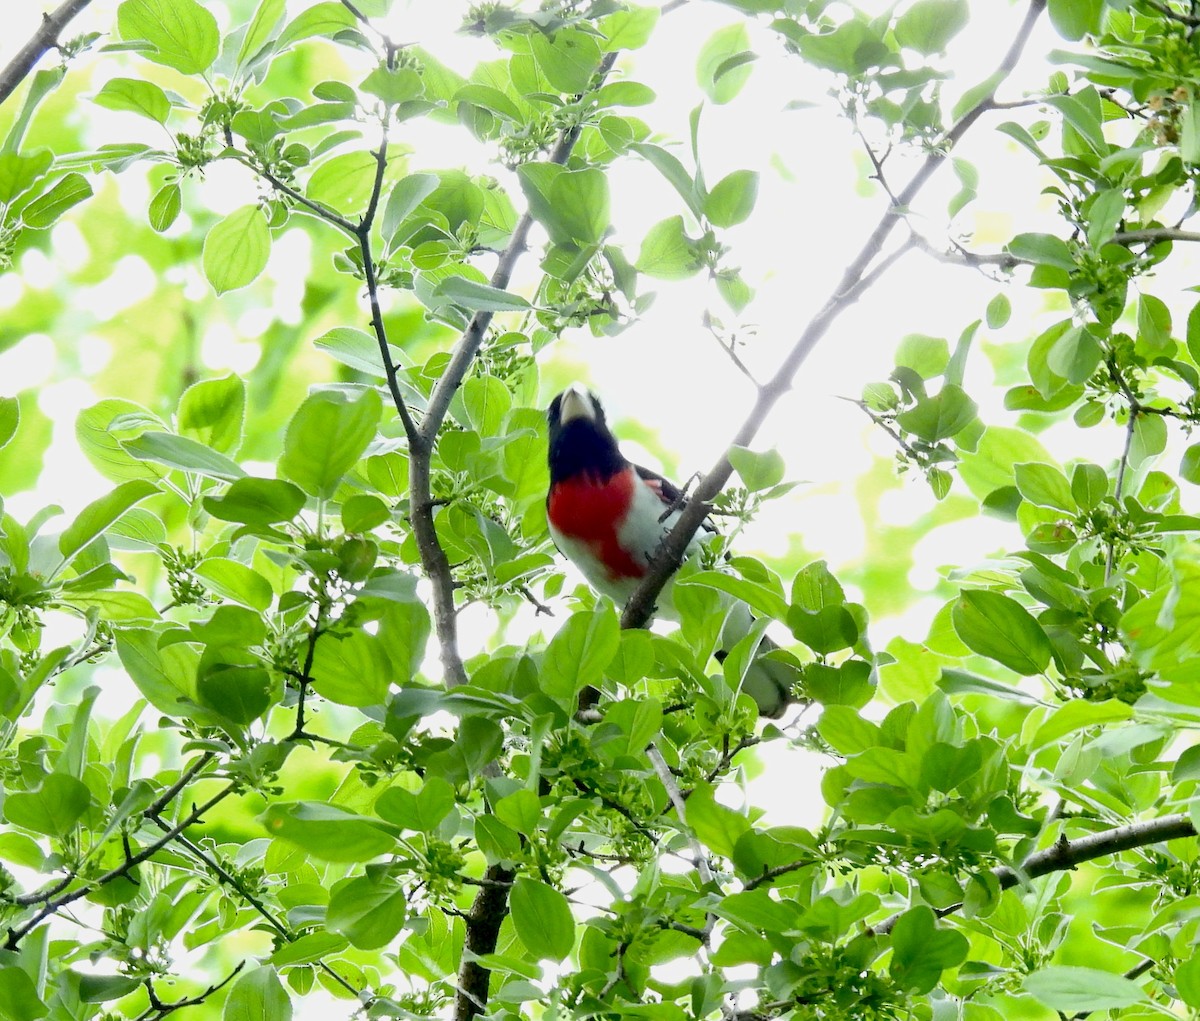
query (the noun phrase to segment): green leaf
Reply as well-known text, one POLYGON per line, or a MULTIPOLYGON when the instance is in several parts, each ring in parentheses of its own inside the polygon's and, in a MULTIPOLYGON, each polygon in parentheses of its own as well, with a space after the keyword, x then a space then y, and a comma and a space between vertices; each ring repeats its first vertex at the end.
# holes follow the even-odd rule
POLYGON ((49 773, 35 790, 9 792, 3 806, 5 818, 13 824, 52 837, 62 837, 70 833, 92 804, 91 792, 85 784, 75 777, 60 773, 49 773))
POLYGON ((1035 505, 1074 513, 1077 509, 1070 484, 1064 475, 1056 468, 1050 465, 1036 462, 1024 462, 1014 465, 1015 483, 1023 498, 1035 505))
POLYGON ((382 823, 323 802, 272 803, 262 817, 265 828, 274 836, 290 841, 314 857, 332 862, 364 862, 395 850, 396 841, 382 823))
POLYGON ((758 614, 782 621, 788 618, 788 605, 781 595, 766 585, 719 571, 700 571, 678 580, 676 584, 683 586, 700 585, 725 592, 744 602, 758 614))
POLYGON ((100 591, 63 593, 62 602, 83 611, 95 610, 102 621, 124 623, 159 619, 160 615, 148 598, 140 593, 131 591, 98 590, 100 591))
POLYGON ((541 687, 547 694, 563 703, 571 701, 585 687, 598 685, 606 668, 615 655, 620 644, 620 629, 615 611, 609 603, 600 603, 592 610, 585 610, 574 613, 559 630, 548 645, 543 661, 541 687))
POLYGON ((404 177, 393 186, 384 205, 381 228, 383 236, 389 243, 399 227, 440 184, 440 179, 436 174, 426 173, 419 173, 404 177))
POLYGON ((929 443, 934 443, 958 434, 973 421, 977 412, 976 403, 958 386, 947 382, 936 395, 919 399, 915 407, 898 415, 896 421, 902 428, 929 443))
POLYGON ((1093 968, 1070 966, 1052 966, 1041 968, 1025 977, 1023 988, 1050 1009, 1068 1013, 1119 1009, 1148 1001, 1146 993, 1137 983, 1120 975, 1093 968))
POLYGON ((895 355, 896 365, 912 369, 920 377, 927 380, 937 377, 945 371, 950 360, 949 344, 945 338, 929 336, 921 334, 909 334, 902 338, 895 355))
POLYGON ((1051 22, 1058 33, 1068 40, 1075 41, 1082 39, 1084 35, 1099 31, 1104 4, 1104 0, 1049 0, 1048 8, 1051 22))
POLYGON ((280 34, 275 49, 280 52, 305 39, 317 36, 332 36, 341 30, 355 25, 354 15, 341 3, 336 0, 326 0, 303 11, 288 24, 280 34))
POLYGON ((386 104, 394 106, 421 97, 424 92, 424 87, 420 74, 412 68, 399 67, 392 69, 380 64, 360 84, 360 90, 383 100, 386 104))
POLYGON ((1064 736, 1090 726, 1114 723, 1130 719, 1133 714, 1132 707, 1126 703, 1113 699, 1101 702, 1093 702, 1077 699, 1058 707, 1038 729, 1030 740, 1030 748, 1038 748, 1058 740, 1064 736))
MULTIPOLYGON (((377 339, 364 331, 348 327, 337 327, 329 331, 314 342, 314 346, 326 352, 336 360, 356 370, 382 379, 386 376, 377 339)), ((403 365, 404 357, 399 349, 389 344, 389 350, 393 365, 403 365)))
POLYGON ((255 525, 266 525, 293 520, 304 506, 306 499, 304 492, 290 482, 246 477, 236 480, 219 496, 204 496, 203 504, 208 513, 220 520, 255 525))
POLYGON ((28 228, 43 229, 52 225, 69 209, 80 202, 90 197, 93 193, 90 183, 80 174, 72 172, 63 177, 48 191, 29 204, 21 214, 22 221, 28 228))
POLYGON ((157 85, 152 82, 140 79, 114 78, 109 80, 93 99, 96 104, 116 111, 131 111, 162 124, 168 119, 171 109, 171 103, 165 92, 157 85))
POLYGON ((140 460, 147 460, 175 469, 224 481, 232 481, 245 477, 245 472, 236 462, 201 442, 166 432, 148 431, 133 439, 122 441, 122 447, 134 457, 140 460))
POLYGON ((650 276, 665 280, 678 280, 690 277, 700 270, 703 264, 695 243, 687 236, 682 215, 678 215, 659 222, 652 227, 644 239, 635 265, 638 270, 650 276))
POLYGON ((607 176, 596 168, 567 171, 552 163, 525 164, 518 168, 518 177, 532 214, 546 229, 555 243, 568 246, 597 244, 608 230, 610 217, 610 202, 607 176))
POLYGON ((1150 294, 1143 294, 1138 297, 1137 310, 1138 340, 1155 353, 1166 352, 1172 347, 1171 336, 1172 325, 1170 311, 1162 299, 1150 294))
POLYGON ((145 480, 134 480, 122 484, 105 496, 93 502, 83 509, 72 523, 60 536, 59 549, 65 563, 70 561, 76 553, 101 534, 127 510, 142 500, 159 492, 157 486, 145 480))
POLYGON ((307 196, 335 210, 350 211, 365 207, 373 185, 377 167, 376 156, 365 150, 356 150, 336 155, 326 160, 314 169, 304 190, 307 196))
POLYGON ((344 474, 355 465, 374 437, 382 409, 381 399, 375 389, 364 389, 356 393, 340 390, 325 389, 312 391, 289 422, 284 442, 284 452, 278 464, 278 471, 312 495, 326 499, 332 497, 344 474))
POLYGON ((532 55, 551 86, 561 93, 578 94, 586 90, 600 62, 601 52, 595 37, 579 29, 562 29, 550 36, 536 31, 529 36, 532 55))
POLYGON ((19 400, 15 397, 0 397, 0 448, 4 447, 16 434, 20 421, 20 413, 19 400))
POLYGON ((246 394, 245 385, 241 378, 231 373, 223 377, 199 381, 188 388, 180 399, 177 419, 180 433, 218 451, 226 453, 236 449, 241 444, 246 394))
POLYGON ((332 954, 339 953, 347 947, 348 941, 343 937, 328 931, 319 929, 310 932, 289 943, 285 943, 268 958, 268 963, 277 967, 314 963, 332 954))
POLYGON ((148 211, 148 220, 153 230, 159 233, 166 231, 177 219, 182 207, 182 191, 177 183, 168 183, 157 192, 151 201, 148 211))
POLYGON ((0 1017, 7 1019, 35 1021, 46 1016, 50 1011, 38 994, 37 988, 27 972, 22 967, 15 965, 0 967, 0 1017))
POLYGON ((269 966, 260 966, 242 974, 234 983, 225 1001, 222 1014, 222 1021, 292 1021, 293 1011, 290 996, 280 981, 275 969, 269 966))
POLYGON ((53 155, 48 149, 41 149, 22 155, 15 152, 0 152, 0 204, 7 204, 27 191, 42 179, 53 163, 53 155))
POLYGON ((1011 303, 1007 295, 1001 293, 992 298, 988 304, 986 312, 986 324, 991 329, 1000 329, 1006 325, 1011 315, 1011 303))
POLYGON ((639 6, 627 3, 622 5, 622 9, 601 19, 597 25, 605 40, 601 48, 607 52, 636 49, 645 45, 649 40, 659 17, 659 8, 651 6, 639 6))
POLYGON ((573 949, 575 936, 575 924, 568 901, 562 893, 545 883, 525 877, 519 877, 515 881, 510 894, 510 910, 516 933, 534 959, 562 961, 573 949))
POLYGON ((389 670, 380 642, 372 635, 360 630, 353 630, 343 637, 335 634, 325 634, 317 644, 314 653, 311 673, 313 690, 325 698, 342 705, 359 706, 377 705, 385 701, 393 671, 389 670))
POLYGON ((732 446, 727 455, 731 464, 750 492, 757 492, 768 489, 780 483, 784 477, 785 467, 782 456, 775 450, 756 452, 742 446, 732 446))
POLYGON ((698 839, 715 853, 724 857, 732 857, 739 839, 752 829, 750 821, 746 816, 717 802, 712 784, 703 784, 696 787, 686 803, 686 821, 698 839))
MULTIPOLYGON (((270 674, 265 667, 248 662, 223 663, 224 653, 219 647, 212 647, 203 655, 197 679, 197 693, 199 702, 238 726, 247 726, 262 715, 272 704, 273 687, 270 674)), ((251 658, 241 650, 234 650, 229 658, 251 658)))
POLYGON ((729 102, 739 93, 749 77, 752 69, 747 61, 722 71, 728 61, 750 51, 750 38, 744 23, 740 21, 715 32, 705 43, 698 54, 696 74, 697 82, 711 101, 719 105, 729 102))
POLYGON ((369 874, 340 880, 332 886, 325 922, 329 929, 346 937, 354 947, 364 950, 379 949, 391 943, 403 927, 407 913, 407 899, 404 887, 387 873, 369 874))
POLYGON ((1194 443, 1187 448, 1182 457, 1179 471, 1182 478, 1191 483, 1200 485, 1200 443, 1194 443))
POLYGON ((1180 963, 1177 967, 1174 974, 1174 984, 1181 1000, 1193 1008, 1200 1007, 1200 957, 1193 957, 1180 963))
POLYGON ((276 38, 278 28, 286 12, 286 0, 261 0, 253 16, 247 25, 237 57, 237 64, 239 68, 243 66, 276 38))
POLYGON ((220 221, 209 231, 203 246, 202 261, 204 273, 217 294, 244 287, 258 277, 266 266, 271 248, 271 237, 266 219, 258 205, 248 205, 230 214, 220 221))
POLYGON ((943 668, 937 686, 948 694, 962 694, 971 693, 982 694, 1030 706, 1043 705, 1039 699, 1018 689, 994 680, 957 669, 943 668))
POLYGON ((1075 269, 1076 261, 1067 243, 1054 235, 1035 233, 1024 233, 1016 236, 1008 244, 1008 251, 1017 258, 1036 263, 1056 267, 1070 271, 1075 269))
POLYGON ((957 966, 966 959, 970 946, 968 939, 957 931, 937 928, 933 912, 928 906, 920 905, 905 912, 897 921, 892 931, 893 954, 889 969, 891 976, 901 987, 919 994, 929 993, 939 981, 943 970, 957 966))
POLYGON ((471 311, 501 312, 506 311, 525 311, 532 307, 527 300, 520 296, 461 276, 447 276, 434 288, 433 295, 438 298, 444 298, 471 311))
POLYGON ((894 28, 896 39, 901 46, 915 50, 924 55, 942 53, 951 39, 966 26, 968 19, 968 6, 965 0, 918 0, 897 19, 894 28))
POLYGON ((631 148, 653 165, 681 196, 687 204, 691 212, 698 218, 702 215, 702 195, 696 183, 677 157, 659 146, 648 143, 635 143, 631 148))
POLYGON ((721 179, 711 190, 704 202, 704 211, 710 222, 716 226, 726 228, 739 224, 748 219, 754 207, 757 196, 759 175, 755 171, 737 170, 721 179))
POLYGON ((267 579, 242 563, 228 558, 210 557, 200 562, 194 569, 195 575, 217 594, 261 612, 267 610, 273 601, 273 591, 267 579))
POLYGON ((1108 493, 1109 483, 1107 473, 1098 465, 1084 462, 1076 465, 1072 472, 1071 485, 1071 496, 1081 510, 1088 511, 1098 506, 1108 493))
POLYGON ((121 664, 141 693, 154 708, 170 716, 190 716, 190 704, 196 701, 195 677, 200 656, 195 649, 183 644, 168 645, 160 649, 158 645, 158 633, 147 628, 122 628, 117 634, 116 645, 121 664))
POLYGON ((1041 626, 1021 605, 1003 594, 986 590, 968 590, 961 593, 953 606, 952 619, 955 632, 972 651, 994 660, 1023 675, 1039 674, 1047 668, 1052 652, 1050 642, 1041 626))
POLYGON ((151 43, 156 50, 145 54, 149 59, 173 68, 189 76, 205 71, 219 55, 220 37, 216 18, 195 0, 125 0, 118 9, 117 23, 121 38, 132 41, 143 40, 151 43))
MULTIPOLYGON (((455 805, 455 792, 452 785, 439 776, 429 776, 419 792, 414 793, 398 786, 392 786, 380 796, 375 805, 375 811, 382 818, 403 828, 426 833, 432 833, 449 814, 455 805)), ((500 804, 509 799, 501 799, 500 804)))
POLYGON ((1111 240, 1124 214, 1125 206, 1125 196, 1123 190, 1114 188, 1105 190, 1096 194, 1088 208, 1088 219, 1087 234, 1088 244, 1097 251, 1111 240))

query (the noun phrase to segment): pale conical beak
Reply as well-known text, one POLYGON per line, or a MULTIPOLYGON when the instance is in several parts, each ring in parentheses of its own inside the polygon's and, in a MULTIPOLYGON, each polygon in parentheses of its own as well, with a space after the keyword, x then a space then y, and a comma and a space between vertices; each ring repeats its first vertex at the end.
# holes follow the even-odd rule
POLYGON ((593 421, 597 418, 594 401, 587 389, 580 384, 576 383, 567 388, 562 394, 560 406, 560 420, 563 425, 576 419, 585 418, 593 421))

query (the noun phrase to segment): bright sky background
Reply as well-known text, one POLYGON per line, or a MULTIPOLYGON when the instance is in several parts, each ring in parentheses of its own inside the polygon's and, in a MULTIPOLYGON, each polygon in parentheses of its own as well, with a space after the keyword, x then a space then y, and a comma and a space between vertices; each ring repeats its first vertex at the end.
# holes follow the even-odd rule
MULTIPOLYGON (((765 379, 825 297, 885 207, 881 192, 864 182, 865 156, 846 123, 826 109, 785 110, 790 99, 822 100, 833 81, 785 55, 774 34, 752 25, 757 61, 743 94, 726 107, 706 107, 700 128, 703 165, 710 185, 731 170, 746 168, 762 172, 757 213, 726 237, 758 296, 741 317, 757 336, 744 358, 765 379)), ((983 275, 911 253, 826 336, 760 435, 758 447, 776 446, 786 458, 789 478, 807 483, 768 508, 742 538, 742 549, 781 553, 794 533, 836 570, 862 559, 865 540, 853 483, 880 456, 892 458, 891 441, 871 427, 860 410, 840 398, 858 398, 865 383, 887 379, 898 340, 912 331, 953 339, 982 312, 999 287, 983 275)), ((753 392, 701 324, 706 306, 731 326, 736 320, 704 280, 658 285, 659 299, 641 322, 617 338, 596 338, 577 330, 555 349, 554 360, 596 385, 620 434, 622 419, 637 419, 676 454, 679 480, 709 468, 750 407, 753 392)), ((958 152, 981 169, 981 197, 948 226, 944 208, 959 184, 946 166, 918 202, 911 223, 936 246, 953 235, 981 251, 995 251, 1017 231, 1059 229, 1031 157, 991 130, 1007 114, 986 115, 958 152)), ((695 78, 694 56, 713 31, 739 20, 733 9, 695 0, 663 21, 649 47, 623 57, 618 66, 658 92, 657 103, 636 113, 680 142, 686 139, 688 113, 702 98, 695 78)), ((48 387, 42 405, 58 422, 51 463, 39 492, 9 501, 18 516, 55 501, 70 513, 109 488, 74 448, 73 416, 99 397, 83 379, 48 387)), ((454 34, 467 4, 437 0, 397 0, 389 31, 395 39, 418 42, 463 73, 496 53, 487 41, 454 34)), ((647 163, 627 159, 611 170, 615 239, 633 255, 649 225, 680 210, 679 198, 647 163)), ((991 73, 1025 9, 996 0, 972 3, 972 23, 953 43, 946 65, 956 73, 946 90, 952 98, 991 73)), ((980 331, 966 382, 986 421, 1012 424, 979 343, 1009 343, 1032 335, 1066 312, 1061 297, 1048 309, 1045 294, 1013 288, 1013 318, 1003 331, 980 331)), ((1015 527, 988 517, 933 529, 919 544, 913 584, 929 589, 943 564, 970 564, 1018 541, 1015 527)), ((793 748, 765 753, 771 823, 813 824, 823 815, 814 768, 796 783, 801 761, 793 748)), ((410 121, 401 137, 415 148, 412 170, 457 165, 498 176, 505 175, 462 130, 410 121)), ((267 273, 277 282, 275 302, 259 316, 299 314, 296 281, 307 271, 307 239, 297 230, 294 244, 276 244, 267 273)), ((32 337, 0 357, 0 393, 12 393, 50 377, 50 338, 32 337)), ((1113 426, 1083 432, 1069 427, 1041 437, 1063 459, 1084 456, 1109 464, 1120 453, 1121 433, 1113 426)), ((131 256, 111 280, 79 298, 116 315, 152 287, 145 264, 131 256)), ((240 168, 217 166, 193 198, 221 211, 254 200, 256 186, 240 168)), ((1039 56, 1062 44, 1043 19, 1003 96, 1012 99, 1045 83, 1049 69, 1039 56)), ((913 477, 883 498, 885 521, 902 525, 920 518, 935 502, 923 481, 913 477)), ((204 340, 204 356, 213 372, 249 369, 258 348, 216 331, 204 340)), ((898 633, 919 641, 939 601, 929 598, 899 618, 872 618, 872 638, 877 649, 898 633)), ((29 37, 48 2, 7 4, 0 63, 29 37)), ((58 272, 52 260, 32 251, 0 283, 0 314, 17 299, 21 278, 50 279, 58 272)), ((96 0, 67 34, 111 24, 116 0, 96 0)), ((69 219, 56 229, 52 259, 71 260, 79 238, 69 219)), ((120 176, 130 209, 145 208, 147 193, 141 172, 120 176)), ((894 190, 903 185, 918 160, 897 152, 887 165, 894 190)), ((102 340, 84 337, 80 347, 97 367, 112 355, 102 340)), ((1180 275, 1177 288, 1161 280, 1154 288, 1181 315, 1177 296, 1191 281, 1180 275)), ((80 112, 102 130, 114 113, 91 106, 80 112)), ((187 292, 198 297, 207 287, 196 266, 187 276, 187 292)), ((531 283, 536 260, 528 257, 513 290, 531 283)), ((310 1016, 341 1016, 342 1003, 310 1016)), ((862 6, 881 11, 892 4, 871 0, 862 6)), ((239 325, 254 336, 254 315, 239 325)), ((626 452, 654 461, 631 445, 626 452)), ((686 144, 675 150, 687 162, 686 144)))

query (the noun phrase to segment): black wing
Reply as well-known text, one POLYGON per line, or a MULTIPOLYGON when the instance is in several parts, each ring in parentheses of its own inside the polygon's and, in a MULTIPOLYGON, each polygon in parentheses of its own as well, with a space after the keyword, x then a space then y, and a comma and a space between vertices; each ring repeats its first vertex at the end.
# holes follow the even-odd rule
MULTIPOLYGON (((684 492, 663 476, 638 464, 633 465, 638 476, 648 488, 655 492, 664 506, 664 519, 670 511, 680 510, 687 505, 688 501, 684 492)), ((717 533, 717 528, 710 518, 706 518, 701 525, 708 532, 717 533)))

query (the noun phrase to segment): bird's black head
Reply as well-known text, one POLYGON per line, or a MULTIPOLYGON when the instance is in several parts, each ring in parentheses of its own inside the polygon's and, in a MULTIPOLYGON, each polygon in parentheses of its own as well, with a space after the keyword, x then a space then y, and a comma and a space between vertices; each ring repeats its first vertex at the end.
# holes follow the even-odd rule
POLYGON ((573 384, 554 398, 548 410, 549 432, 548 461, 552 483, 585 474, 606 478, 624 469, 628 463, 619 450, 618 444, 607 424, 603 407, 592 393, 579 384, 573 384))

